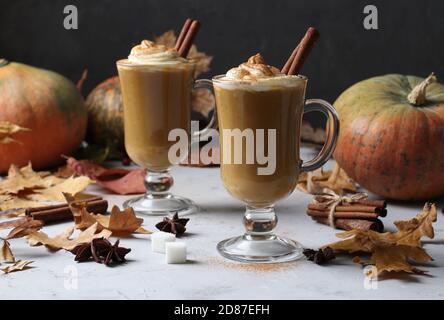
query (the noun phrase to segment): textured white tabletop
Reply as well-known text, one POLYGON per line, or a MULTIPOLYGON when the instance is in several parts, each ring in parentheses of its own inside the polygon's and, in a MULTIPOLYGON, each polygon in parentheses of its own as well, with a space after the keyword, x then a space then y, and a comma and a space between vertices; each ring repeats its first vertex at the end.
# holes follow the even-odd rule
MULTIPOLYGON (((247 299, 444 299, 444 226, 441 212, 435 225, 436 234, 435 239, 427 242, 424 248, 436 259, 426 267, 430 272, 424 276, 395 276, 378 281, 376 285, 367 285, 361 266, 352 263, 350 259, 336 259, 332 265, 320 266, 304 260, 278 265, 271 265, 267 268, 231 262, 221 257, 216 250, 217 241, 243 233, 242 217, 244 205, 231 197, 225 190, 219 177, 219 168, 199 168, 177 167, 172 170, 175 180, 174 193, 192 199, 203 208, 203 212, 192 216, 187 228, 187 235, 181 238, 188 244, 189 260, 188 264, 166 265, 163 254, 151 252, 149 235, 139 235, 121 240, 121 245, 133 249, 128 255, 126 264, 110 267, 92 262, 76 263, 71 253, 62 251, 51 253, 43 247, 29 247, 22 238, 11 240, 11 246, 17 259, 34 260, 33 269, 9 274, 0 274, 0 299, 247 299)), ((329 227, 315 223, 305 213, 305 208, 311 197, 296 190, 290 197, 276 205, 279 221, 277 233, 300 241, 304 246, 314 248, 335 240, 335 231, 329 227)), ((424 203, 411 204, 389 203, 387 217, 383 219, 386 229, 393 230, 393 220, 410 218, 420 211, 424 203)), ((46 226, 43 231, 53 236, 65 229, 70 223, 46 226)), ((104 194, 105 198, 112 204, 119 205, 129 197, 104 194)), ((144 226, 153 231, 159 217, 144 217, 144 226)), ((88 190, 103 194, 103 190, 93 186, 88 190)))

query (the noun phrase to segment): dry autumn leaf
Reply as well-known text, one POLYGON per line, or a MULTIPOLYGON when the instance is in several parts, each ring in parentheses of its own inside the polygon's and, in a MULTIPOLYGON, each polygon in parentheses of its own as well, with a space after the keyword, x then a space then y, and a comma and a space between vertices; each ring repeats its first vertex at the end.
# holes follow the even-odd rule
MULTIPOLYGON (((363 252, 371 254, 369 263, 375 265, 378 274, 393 271, 397 272, 401 271, 411 273, 420 273, 425 272, 412 266, 408 260, 413 260, 417 262, 427 262, 433 260, 422 247, 420 239, 425 236, 430 238, 434 238, 433 224, 436 220, 437 216, 436 208, 434 204, 426 203, 422 211, 415 218, 405 221, 400 221, 394 222, 399 231, 380 233, 373 231, 363 231, 355 229, 337 234, 338 237, 345 239, 325 246, 323 247, 330 247, 335 250, 351 253, 356 253, 363 252)), ((360 259, 354 259, 355 262, 362 263, 360 259)))
POLYGON ((63 233, 51 238, 46 234, 42 232, 37 231, 33 232, 26 236, 29 245, 34 246, 41 245, 45 245, 49 249, 55 251, 62 249, 69 250, 74 249, 77 245, 85 243, 90 243, 93 239, 100 238, 108 238, 112 233, 108 230, 103 230, 96 234, 98 227, 98 223, 95 223, 85 230, 80 233, 77 237, 71 238, 74 231, 74 227, 70 227, 66 229, 63 233))
POLYGON ((30 163, 27 166, 20 168, 13 164, 10 166, 7 177, 0 182, 0 194, 17 194, 22 191, 27 190, 32 190, 40 188, 45 188, 51 186, 54 182, 44 178, 51 174, 48 172, 34 172, 30 163))
POLYGON ((29 264, 33 263, 33 261, 22 260, 18 260, 12 265, 5 268, 1 269, 4 273, 9 273, 13 272, 26 270, 29 264))
POLYGON ((12 137, 15 134, 19 132, 30 131, 30 129, 26 128, 20 126, 7 121, 0 121, 0 143, 3 144, 8 144, 14 142, 20 143, 20 142, 12 137))
POLYGON ((311 172, 305 173, 300 174, 298 183, 297 187, 302 191, 311 194, 323 194, 325 189, 329 189, 333 191, 337 194, 341 195, 347 192, 357 193, 357 188, 356 183, 350 178, 348 176, 343 169, 336 164, 332 171, 325 171, 321 168, 311 172))
POLYGON ((15 259, 13 254, 10 248, 10 245, 8 241, 4 239, 3 238, 3 243, 1 248, 0 251, 0 262, 4 262, 13 263, 15 262, 15 259))
MULTIPOLYGON (((8 176, 0 182, 0 210, 5 210, 21 208, 37 207, 44 205, 42 202, 46 202, 65 201, 61 192, 66 192, 77 193, 83 191, 92 181, 87 177, 70 177, 66 179, 58 177, 47 172, 34 172, 30 164, 21 168, 13 165, 9 168, 8 176)), ((24 213, 21 211, 17 211, 16 216, 24 213)))
POLYGON ((21 223, 13 228, 8 234, 5 239, 11 239, 20 238, 25 236, 35 231, 36 231, 40 230, 43 226, 43 222, 38 220, 33 220, 32 217, 24 217, 21 223))
POLYGON ((146 190, 144 184, 144 180, 146 176, 146 171, 141 168, 130 170, 119 168, 107 168, 91 160, 76 160, 75 158, 69 157, 67 160, 66 165, 61 169, 59 169, 58 175, 71 175, 86 176, 93 180, 97 184, 117 194, 137 194, 144 193, 146 190))
POLYGON ((117 206, 114 205, 109 216, 98 214, 92 214, 87 211, 85 202, 77 202, 72 195, 64 193, 64 195, 69 205, 74 218, 75 226, 78 229, 83 230, 98 222, 98 230, 106 229, 110 231, 114 234, 127 235, 134 233, 149 234, 152 233, 142 227, 143 219, 136 216, 134 210, 130 207, 121 212, 117 206))
POLYGON ((131 208, 126 208, 121 212, 117 206, 113 206, 110 216, 106 216, 99 214, 95 216, 95 219, 105 228, 113 232, 113 234, 130 234, 135 233, 150 234, 151 232, 141 227, 144 219, 136 217, 134 210, 131 208))

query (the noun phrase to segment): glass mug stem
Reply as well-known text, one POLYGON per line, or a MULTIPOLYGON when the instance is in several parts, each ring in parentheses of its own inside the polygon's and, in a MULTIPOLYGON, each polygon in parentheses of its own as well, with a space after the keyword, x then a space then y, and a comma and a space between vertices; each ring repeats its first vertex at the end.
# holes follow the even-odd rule
POLYGON ((254 208, 247 205, 243 220, 246 231, 246 235, 255 238, 265 237, 271 234, 277 224, 278 220, 273 206, 266 207, 262 208, 254 208))
POLYGON ((174 185, 174 180, 172 176, 168 170, 158 172, 149 170, 148 169, 144 181, 144 185, 146 189, 146 196, 149 197, 158 199, 167 198, 170 194, 169 190, 174 185))

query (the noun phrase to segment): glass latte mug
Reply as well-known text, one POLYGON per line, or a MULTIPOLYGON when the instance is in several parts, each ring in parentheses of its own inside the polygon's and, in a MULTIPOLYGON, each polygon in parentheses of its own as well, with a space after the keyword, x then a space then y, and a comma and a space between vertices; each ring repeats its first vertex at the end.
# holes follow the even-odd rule
POLYGON ((273 231, 277 223, 277 217, 274 208, 275 203, 291 194, 296 187, 300 173, 314 170, 322 166, 333 153, 339 130, 339 120, 334 107, 322 100, 305 100, 307 80, 304 76, 288 76, 283 84, 269 84, 265 82, 243 81, 234 81, 227 79, 223 75, 213 78, 216 101, 217 114, 221 140, 221 176, 225 187, 229 193, 247 205, 243 220, 246 230, 244 235, 227 239, 219 243, 217 247, 222 256, 233 260, 248 262, 280 262, 294 260, 302 256, 302 246, 293 240, 275 235, 273 231), (312 160, 305 162, 300 161, 299 149, 302 117, 305 112, 318 111, 328 116, 326 142, 319 154, 312 160), (268 168, 261 155, 268 155, 268 168))
MULTIPOLYGON (((145 180, 146 193, 142 196, 128 200, 124 203, 124 207, 132 207, 136 212, 149 215, 188 214, 196 211, 197 207, 191 200, 170 194, 169 190, 173 184, 173 179, 169 171, 170 167, 175 164, 169 158, 170 147, 177 142, 169 140, 169 133, 175 129, 183 129, 190 137, 191 117, 191 94, 193 89, 205 88, 212 91, 212 86, 210 80, 200 80, 194 81, 195 64, 191 62, 174 64, 131 64, 126 59, 117 61, 117 67, 121 85, 124 110, 124 124, 125 148, 130 158, 138 165, 148 170, 145 180)), ((206 129, 193 133, 193 138, 203 134, 206 129)), ((208 127, 212 127, 215 121, 213 118, 208 127)))

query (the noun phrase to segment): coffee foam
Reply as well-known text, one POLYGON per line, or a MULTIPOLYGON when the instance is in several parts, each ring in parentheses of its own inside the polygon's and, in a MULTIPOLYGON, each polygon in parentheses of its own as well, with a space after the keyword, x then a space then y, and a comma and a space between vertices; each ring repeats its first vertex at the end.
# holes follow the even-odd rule
POLYGON ((169 64, 188 63, 188 60, 183 58, 179 56, 179 53, 175 49, 169 48, 163 45, 155 44, 154 42, 147 40, 143 40, 140 44, 133 47, 128 58, 129 63, 143 65, 158 64, 169 64))
POLYGON ((303 88, 306 84, 306 81, 304 77, 292 75, 293 76, 285 75, 281 75, 283 76, 278 76, 258 79, 253 81, 249 80, 236 80, 230 79, 225 76, 215 79, 214 86, 229 90, 241 89, 251 91, 266 91, 286 87, 290 88, 299 87, 303 88))
POLYGON ((255 81, 259 81, 265 79, 285 76, 285 74, 281 73, 280 70, 275 67, 266 64, 262 56, 259 53, 249 58, 247 62, 241 64, 237 67, 231 69, 227 72, 225 76, 225 80, 255 81))

